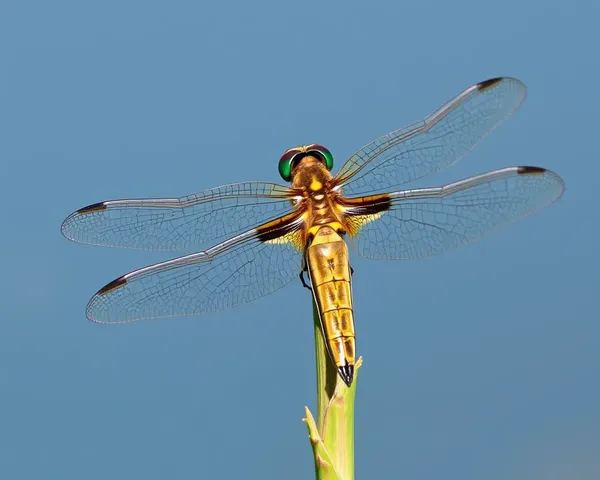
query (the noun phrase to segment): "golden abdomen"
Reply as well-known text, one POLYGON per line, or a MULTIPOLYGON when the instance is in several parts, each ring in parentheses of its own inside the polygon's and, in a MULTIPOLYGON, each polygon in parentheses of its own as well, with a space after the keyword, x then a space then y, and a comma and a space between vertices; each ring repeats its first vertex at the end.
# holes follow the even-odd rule
POLYGON ((307 250, 306 258, 314 296, 319 312, 324 335, 330 355, 345 382, 349 385, 352 381, 355 361, 355 337, 351 289, 351 275, 348 256, 348 249, 346 244, 339 234, 330 225, 322 225, 316 232, 313 240, 307 250))

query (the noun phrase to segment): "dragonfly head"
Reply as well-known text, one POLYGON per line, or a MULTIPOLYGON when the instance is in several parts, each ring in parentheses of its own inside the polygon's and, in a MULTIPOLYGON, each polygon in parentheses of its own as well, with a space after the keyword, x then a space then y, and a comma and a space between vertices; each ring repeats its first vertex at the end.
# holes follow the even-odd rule
POLYGON ((311 144, 305 146, 295 147, 287 150, 282 156, 279 161, 279 172, 282 178, 287 182, 291 182, 293 177, 293 171, 304 157, 310 156, 317 158, 330 172, 333 166, 333 157, 330 151, 321 145, 315 144, 311 144))

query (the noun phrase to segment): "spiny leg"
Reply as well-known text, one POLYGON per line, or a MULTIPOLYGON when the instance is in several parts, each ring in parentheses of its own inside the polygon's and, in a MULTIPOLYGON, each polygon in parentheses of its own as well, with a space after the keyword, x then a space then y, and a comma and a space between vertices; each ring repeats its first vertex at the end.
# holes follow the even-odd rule
POLYGON ((304 277, 304 274, 308 272, 308 270, 305 253, 302 257, 301 269, 299 275, 301 281, 303 286, 308 289, 312 292, 312 289, 306 281, 304 277))
POLYGON ((300 272, 299 276, 303 286, 311 291, 312 291, 312 289, 306 281, 304 277, 304 275, 306 272, 306 270, 304 269, 300 272))

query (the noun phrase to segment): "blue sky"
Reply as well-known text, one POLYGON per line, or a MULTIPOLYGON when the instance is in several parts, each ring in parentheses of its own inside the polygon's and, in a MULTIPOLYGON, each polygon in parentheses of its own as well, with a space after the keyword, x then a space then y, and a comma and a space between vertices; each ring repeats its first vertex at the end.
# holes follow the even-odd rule
POLYGON ((162 254, 90 247, 69 243, 58 232, 62 219, 78 207, 111 198, 184 195, 222 184, 246 180, 278 181, 277 162, 284 149, 303 143, 321 142, 333 152, 338 166, 360 146, 386 132, 418 120, 469 85, 500 74, 518 77, 528 86, 528 98, 521 110, 454 168, 424 183, 434 185, 508 165, 532 164, 558 171, 568 185, 564 197, 551 208, 460 250, 416 262, 379 262, 353 258, 358 351, 366 360, 358 383, 356 429, 356 478, 457 479, 591 479, 600 476, 600 409, 599 367, 597 182, 600 177, 598 58, 600 5, 593 1, 556 1, 286 2, 18 1, 3 0, 0 6, 0 159, 3 173, 2 246, 0 365, 0 469, 3 478, 103 479, 108 478, 312 478, 313 468, 302 406, 315 404, 311 307, 308 292, 295 283, 253 304, 205 317, 161 320, 114 327, 95 326, 84 319, 85 303, 97 289, 120 274, 170 256, 162 254), (224 345, 238 354, 223 355, 224 345))

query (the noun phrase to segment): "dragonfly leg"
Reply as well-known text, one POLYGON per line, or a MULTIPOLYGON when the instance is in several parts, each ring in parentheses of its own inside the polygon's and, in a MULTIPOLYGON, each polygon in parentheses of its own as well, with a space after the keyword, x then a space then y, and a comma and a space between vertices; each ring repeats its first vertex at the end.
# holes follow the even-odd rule
POLYGON ((302 257, 301 268, 299 275, 301 281, 303 286, 311 291, 312 291, 312 289, 306 281, 304 277, 304 274, 308 272, 308 269, 306 259, 306 255, 305 253, 302 257))
POLYGON ((312 289, 306 281, 304 277, 306 270, 302 269, 299 275, 299 276, 302 283, 304 287, 312 291, 312 289))

